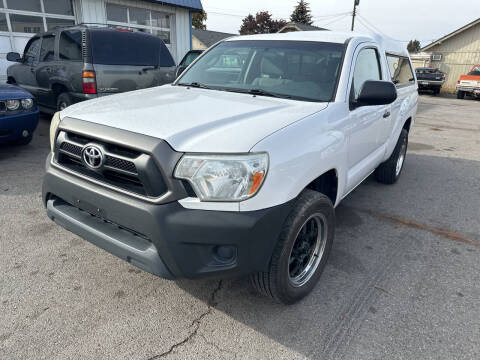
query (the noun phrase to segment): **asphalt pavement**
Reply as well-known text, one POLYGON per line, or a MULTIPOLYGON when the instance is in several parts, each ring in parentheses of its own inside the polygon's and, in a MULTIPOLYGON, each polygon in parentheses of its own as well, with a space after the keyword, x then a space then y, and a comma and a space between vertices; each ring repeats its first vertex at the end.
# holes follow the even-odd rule
POLYGON ((41 184, 48 147, 48 117, 43 117, 31 145, 24 147, 0 146, 0 359, 304 359, 480 359, 480 101, 425 96, 421 96, 418 117, 410 136, 409 152, 401 179, 393 186, 380 185, 370 177, 336 208, 337 230, 333 251, 322 278, 310 296, 294 306, 278 305, 252 291, 246 279, 229 280, 167 281, 141 271, 57 226, 47 218, 41 200, 41 184))

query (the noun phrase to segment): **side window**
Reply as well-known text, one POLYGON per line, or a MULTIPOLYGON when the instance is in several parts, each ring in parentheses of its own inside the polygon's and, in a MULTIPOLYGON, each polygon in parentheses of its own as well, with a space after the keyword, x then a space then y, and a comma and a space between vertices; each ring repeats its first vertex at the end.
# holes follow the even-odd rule
POLYGON ((51 35, 53 36, 47 36, 43 37, 41 46, 40 55, 40 62, 44 62, 53 61, 54 59, 54 52, 55 36, 51 35))
POLYGON ((391 77, 392 82, 398 87, 405 86, 411 84, 413 84, 414 80, 413 72, 408 58, 404 57, 397 56, 391 55, 387 55, 387 60, 391 77))
POLYGON ((357 57, 354 71, 352 89, 353 87, 353 94, 355 99, 357 98, 363 85, 365 81, 370 80, 382 80, 379 58, 376 49, 370 48, 365 49, 361 50, 357 57))
POLYGON ((60 59, 64 60, 81 61, 82 59, 82 35, 81 31, 63 31, 60 36, 59 51, 59 55, 60 59))
POLYGON ((41 40, 40 38, 36 38, 27 45, 24 52, 24 62, 29 65, 31 65, 38 60, 40 48, 41 40))

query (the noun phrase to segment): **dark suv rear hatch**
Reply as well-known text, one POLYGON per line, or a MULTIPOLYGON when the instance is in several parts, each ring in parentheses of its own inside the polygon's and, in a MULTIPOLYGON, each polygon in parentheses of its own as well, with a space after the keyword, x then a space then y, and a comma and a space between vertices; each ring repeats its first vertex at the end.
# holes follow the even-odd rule
POLYGON ((97 90, 98 94, 107 93, 117 93, 157 86, 174 81, 175 64, 167 47, 160 38, 145 33, 121 31, 110 29, 89 29, 87 51, 96 75, 97 90))

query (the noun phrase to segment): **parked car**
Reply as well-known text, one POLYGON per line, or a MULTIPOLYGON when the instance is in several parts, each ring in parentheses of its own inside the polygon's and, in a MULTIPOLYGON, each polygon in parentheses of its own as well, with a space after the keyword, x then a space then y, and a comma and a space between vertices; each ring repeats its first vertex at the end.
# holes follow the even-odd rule
POLYGON ((31 94, 17 86, 6 84, 0 84, 0 144, 11 143, 22 145, 26 145, 31 142, 33 134, 38 124, 38 118, 39 112, 35 100, 31 94))
POLYGON ((203 53, 203 50, 189 50, 183 58, 177 67, 176 73, 176 77, 180 76, 183 71, 201 54, 203 53))
POLYGON ((254 286, 262 293, 288 305, 310 293, 320 277, 332 248, 335 229, 334 207, 373 172, 380 183, 393 184, 398 180, 404 167, 409 133, 413 124, 418 102, 417 86, 408 53, 404 46, 375 37, 329 31, 239 36, 222 41, 200 57, 171 85, 112 96, 74 105, 53 116, 50 130, 51 146, 43 187, 43 199, 49 217, 63 227, 145 271, 168 279, 250 275, 254 286))
POLYGON ((415 70, 418 83, 419 91, 428 90, 432 91, 434 95, 439 94, 444 83, 446 78, 445 74, 436 68, 418 68, 415 70))
POLYGON ((457 91, 457 99, 464 99, 466 95, 477 98, 480 97, 480 65, 474 65, 470 71, 467 75, 461 75, 457 83, 456 89, 457 91))
POLYGON ((107 95, 156 86, 173 82, 175 74, 175 63, 168 49, 160 38, 144 33, 105 28, 89 28, 84 25, 59 29, 36 35, 26 44, 23 57, 16 53, 8 53, 7 60, 18 62, 7 69, 8 83, 19 85, 36 96, 41 111, 54 112, 77 102, 107 95))

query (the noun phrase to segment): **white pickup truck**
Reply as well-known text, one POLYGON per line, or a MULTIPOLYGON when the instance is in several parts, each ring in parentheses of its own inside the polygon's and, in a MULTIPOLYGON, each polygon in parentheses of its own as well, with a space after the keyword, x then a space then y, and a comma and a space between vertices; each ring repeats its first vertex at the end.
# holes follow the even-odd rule
POLYGON ((43 188, 43 199, 49 217, 63 227, 145 271, 169 279, 181 278, 250 276, 255 288, 278 301, 289 304, 299 300, 311 291, 322 273, 333 244, 335 224, 334 207, 373 172, 380 183, 394 184, 401 174, 406 154, 408 138, 417 108, 417 85, 407 50, 398 44, 368 35, 319 31, 234 37, 218 43, 195 60, 173 84, 96 99, 71 106, 54 116, 51 125, 51 146, 43 188))

